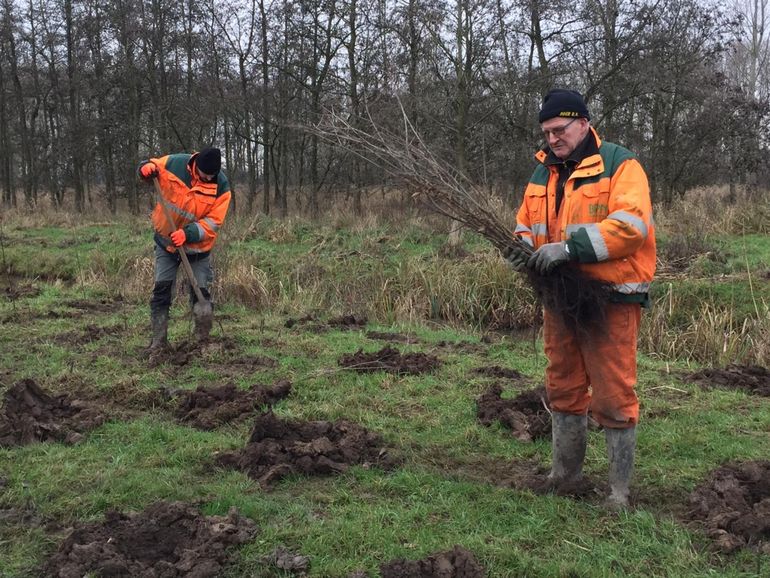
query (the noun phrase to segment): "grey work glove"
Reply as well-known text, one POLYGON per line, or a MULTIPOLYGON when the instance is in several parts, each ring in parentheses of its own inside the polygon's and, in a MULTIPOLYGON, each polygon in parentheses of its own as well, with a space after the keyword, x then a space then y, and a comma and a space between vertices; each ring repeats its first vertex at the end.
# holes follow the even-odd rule
POLYGON ((565 241, 554 243, 548 243, 538 248, 531 256, 528 260, 527 266, 535 270, 542 275, 547 275, 556 267, 570 260, 570 255, 565 241))
POLYGON ((517 272, 523 272, 526 268, 529 255, 523 248, 515 246, 506 248, 503 252, 503 256, 510 267, 517 272))

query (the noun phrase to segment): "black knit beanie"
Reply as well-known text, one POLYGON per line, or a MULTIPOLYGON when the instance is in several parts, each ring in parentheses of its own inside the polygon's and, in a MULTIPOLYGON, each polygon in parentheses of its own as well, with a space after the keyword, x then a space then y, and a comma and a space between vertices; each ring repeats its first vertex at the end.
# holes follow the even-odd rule
POLYGON ((211 147, 213 148, 206 148, 199 152, 195 162, 198 169, 203 173, 209 175, 217 175, 221 168, 221 153, 220 149, 211 147))
POLYGON ((589 111, 581 94, 576 91, 564 89, 553 89, 545 95, 539 115, 539 122, 541 123, 549 119, 557 117, 570 118, 582 117, 590 120, 589 111))

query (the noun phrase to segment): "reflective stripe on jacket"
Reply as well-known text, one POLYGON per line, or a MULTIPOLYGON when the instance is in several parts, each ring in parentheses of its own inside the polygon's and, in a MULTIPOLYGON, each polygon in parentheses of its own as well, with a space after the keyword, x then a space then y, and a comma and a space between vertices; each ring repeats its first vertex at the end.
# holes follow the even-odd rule
POLYGON ((149 160, 158 167, 158 178, 163 196, 153 211, 152 218, 156 233, 156 241, 163 247, 172 252, 176 251, 169 237, 170 233, 180 228, 185 228, 185 232, 196 240, 185 244, 185 251, 192 254, 209 252, 213 246, 226 216, 231 198, 231 193, 228 180, 221 170, 218 174, 216 182, 207 183, 200 180, 195 169, 195 160, 197 153, 193 155, 187 154, 172 154, 149 160), (169 224, 160 203, 164 204, 174 221, 173 226, 169 224))
POLYGON ((558 215, 555 211, 558 168, 545 165, 546 151, 538 151, 536 157, 540 164, 535 170, 525 191, 523 201, 517 215, 517 225, 514 233, 537 248, 546 243, 566 240, 573 264, 589 276, 611 283, 617 292, 628 295, 647 293, 656 268, 656 251, 655 232, 648 181, 643 169, 631 151, 612 143, 603 142, 592 127, 591 132, 600 154, 590 154, 577 165, 564 186, 564 197, 558 215))

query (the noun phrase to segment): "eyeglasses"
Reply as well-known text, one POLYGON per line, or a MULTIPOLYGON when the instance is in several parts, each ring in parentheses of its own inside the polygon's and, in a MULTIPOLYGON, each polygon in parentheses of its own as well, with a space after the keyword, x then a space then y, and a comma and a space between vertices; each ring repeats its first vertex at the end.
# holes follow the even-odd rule
POLYGON ((562 137, 565 133, 568 127, 580 117, 576 117, 560 127, 558 127, 548 130, 544 130, 542 131, 545 138, 547 139, 551 136, 558 138, 562 137))

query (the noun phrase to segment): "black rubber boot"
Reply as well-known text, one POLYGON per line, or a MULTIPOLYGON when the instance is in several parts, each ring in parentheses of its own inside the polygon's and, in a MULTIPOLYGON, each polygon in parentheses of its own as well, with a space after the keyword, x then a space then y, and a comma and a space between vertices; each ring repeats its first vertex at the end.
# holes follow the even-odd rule
POLYGON ((610 494, 605 502, 608 506, 617 509, 625 508, 629 506, 630 484, 634 469, 636 438, 635 427, 624 429, 605 429, 605 433, 607 444, 609 464, 609 472, 610 494))
POLYGON ((581 479, 583 465, 586 453, 587 435, 587 416, 552 412, 552 450, 553 458, 552 467, 549 478, 553 486, 557 488, 564 483, 571 483, 581 479))

